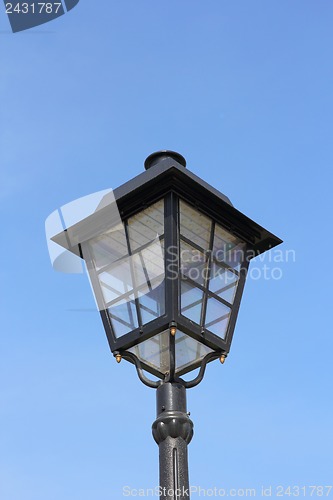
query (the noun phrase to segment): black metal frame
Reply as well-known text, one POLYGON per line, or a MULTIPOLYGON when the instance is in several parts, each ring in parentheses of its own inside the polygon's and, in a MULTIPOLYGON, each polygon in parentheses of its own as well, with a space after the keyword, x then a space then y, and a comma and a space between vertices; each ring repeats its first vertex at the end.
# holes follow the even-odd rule
MULTIPOLYGON (((112 324, 106 306, 99 309, 111 351, 119 353, 124 357, 128 349, 168 329, 172 323, 182 332, 212 349, 219 355, 229 352, 245 281, 248 262, 246 258, 242 264, 236 294, 231 310, 229 325, 224 339, 203 328, 180 313, 180 274, 179 247, 180 243, 179 226, 179 199, 181 199, 214 221, 212 226, 211 243, 213 238, 214 224, 220 224, 226 231, 246 242, 250 258, 278 244, 282 241, 235 209, 226 197, 190 172, 183 166, 172 158, 165 159, 137 177, 115 190, 114 194, 121 217, 126 226, 127 219, 163 198, 165 202, 164 234, 165 244, 165 314, 149 323, 143 324, 117 339, 112 330, 112 324), (177 258, 173 262, 174 256, 169 250, 177 248, 177 258), (178 279, 172 279, 173 272, 178 273, 178 279)), ((84 234, 85 240, 89 239, 89 224, 92 217, 96 220, 96 214, 93 215, 69 229, 79 242, 78 246, 73 245, 70 250, 80 255, 84 255, 97 299, 103 302, 92 264, 92 255, 80 246, 85 243, 79 241, 80 230, 84 234)), ((170 373, 166 375, 170 380, 175 379, 175 339, 170 335, 170 354, 171 360, 170 373)), ((140 369, 147 371, 164 380, 165 374, 140 361, 140 369)), ((201 366, 204 361, 201 360, 178 372, 177 377, 201 366)), ((67 248, 71 238, 66 238, 62 233, 53 239, 67 248)), ((101 217, 106 218, 107 207, 98 211, 101 217)), ((133 357, 126 355, 126 359, 136 364, 133 357)), ((205 300, 206 304, 209 293, 205 288, 205 300)), ((223 299, 217 299, 224 303, 223 299)))
POLYGON ((124 359, 134 364, 136 368, 138 376, 141 382, 148 387, 157 389, 161 385, 169 382, 174 383, 178 383, 188 389, 197 386, 202 380, 204 376, 207 364, 211 361, 221 357, 220 356, 224 353, 220 352, 213 352, 208 354, 201 360, 199 372, 195 378, 189 381, 184 380, 180 377, 175 375, 170 372, 163 380, 152 380, 147 377, 144 373, 145 368, 143 363, 132 353, 127 351, 123 351, 122 355, 118 350, 113 353, 116 358, 119 355, 124 359))
MULTIPOLYGON (((245 280, 247 263, 246 258, 242 264, 242 271, 239 276, 239 281, 235 298, 232 306, 221 299, 214 297, 232 308, 228 331, 223 339, 187 318, 180 313, 180 282, 182 278, 180 271, 180 234, 179 211, 179 200, 182 199, 175 190, 170 190, 164 195, 165 224, 164 229, 165 251, 165 308, 166 314, 146 324, 139 324, 138 328, 118 338, 114 334, 112 327, 112 321, 105 305, 99 308, 111 351, 123 354, 130 348, 168 329, 171 323, 175 324, 179 330, 217 352, 219 356, 229 352, 245 280), (174 272, 179 277, 174 280, 174 272)), ((99 304, 104 303, 99 284, 95 274, 92 255, 88 246, 82 250, 85 257, 92 284, 99 304)), ((170 335, 170 372, 166 377, 172 380, 175 376, 175 338, 170 335)), ((140 361, 140 365, 143 369, 160 378, 166 378, 163 373, 140 361)), ((200 360, 176 373, 178 377, 201 366, 203 360, 200 360)), ((212 260, 211 251, 215 222, 213 219, 210 241, 210 251, 207 258, 212 260)), ((206 288, 195 285, 205 291, 205 304, 211 294, 206 288)), ((130 247, 126 230, 127 245, 130 253, 130 247)), ((133 362, 133 356, 128 356, 128 361, 133 362)), ((127 225, 127 216, 124 220, 125 228, 127 225)), ((154 199, 151 204, 159 200, 154 199)), ((145 207, 151 206, 147 203, 145 207)))

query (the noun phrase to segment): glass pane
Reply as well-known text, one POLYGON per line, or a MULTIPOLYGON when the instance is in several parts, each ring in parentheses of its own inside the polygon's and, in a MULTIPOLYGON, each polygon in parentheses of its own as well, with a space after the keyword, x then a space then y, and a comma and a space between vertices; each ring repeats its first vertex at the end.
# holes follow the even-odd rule
POLYGON ((98 275, 98 278, 100 283, 104 298, 106 303, 108 303, 124 294, 133 290, 133 286, 129 258, 126 258, 119 262, 114 266, 105 271, 98 275))
POLYGON ((209 246, 211 230, 211 220, 184 202, 180 200, 180 234, 199 246, 204 250, 208 250, 209 246))
POLYGON ((241 240, 234 236, 217 224, 216 223, 215 229, 213 249, 213 255, 217 262, 223 262, 235 269, 239 269, 243 260, 245 247, 244 243, 241 240))
POLYGON ((139 299, 142 321, 144 324, 153 320, 165 313, 165 294, 164 279, 165 275, 164 270, 164 242, 157 239, 156 241, 132 257, 135 274, 135 282, 137 289, 137 295, 139 299))
POLYGON ((169 340, 170 335, 169 330, 163 332, 131 348, 127 350, 134 354, 143 362, 155 369, 156 369, 164 374, 170 370, 169 340))
POLYGON ((204 285, 207 273, 207 268, 206 259, 204 254, 198 250, 182 241, 181 242, 181 272, 188 277, 201 285, 204 285))
POLYGON ((143 325, 165 314, 165 290, 164 281, 156 287, 142 289, 138 294, 141 314, 143 325))
POLYGON ((209 289, 216 294, 231 304, 233 303, 237 286, 238 280, 238 275, 228 270, 221 266, 219 266, 215 263, 212 263, 210 280, 209 285, 209 289))
POLYGON ((137 287, 153 283, 164 281, 164 240, 156 239, 152 244, 132 256, 132 260, 135 273, 135 281, 137 287))
POLYGON ((231 309, 219 301, 210 296, 207 302, 206 319, 205 324, 205 328, 220 337, 224 339, 228 327, 231 309))
POLYGON ((224 262, 230 267, 238 271, 239 271, 245 258, 245 255, 246 245, 242 243, 240 243, 227 252, 224 258, 224 262))
POLYGON ((97 271, 98 270, 113 263, 117 260, 129 254, 128 253, 125 232, 123 225, 119 225, 114 229, 90 241, 89 244, 97 271))
POLYGON ((139 326, 137 316, 135 303, 133 295, 126 300, 121 300, 117 302, 108 308, 109 313, 114 333, 117 338, 133 330, 139 326))
POLYGON ((128 220, 128 228, 131 250, 133 252, 144 245, 156 239, 155 238, 164 234, 164 200, 160 200, 160 201, 145 209, 128 220))
POLYGON ((181 370, 203 359, 208 353, 213 352, 213 350, 201 343, 195 340, 182 332, 177 331, 175 338, 176 365, 176 372, 181 370))
POLYGON ((186 317, 198 324, 200 324, 203 296, 203 292, 198 288, 197 288, 185 281, 182 281, 181 286, 181 314, 186 317))

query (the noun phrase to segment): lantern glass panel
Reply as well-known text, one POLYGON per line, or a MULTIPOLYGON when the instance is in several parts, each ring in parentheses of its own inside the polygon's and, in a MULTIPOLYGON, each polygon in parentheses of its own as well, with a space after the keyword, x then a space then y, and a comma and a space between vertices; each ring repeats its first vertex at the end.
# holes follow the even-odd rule
POLYGON ((133 286, 132 275, 130 265, 129 258, 124 258, 115 265, 108 268, 108 270, 104 271, 99 274, 99 280, 105 302, 107 304, 122 297, 125 293, 133 291, 133 286))
POLYGON ((117 338, 133 330, 138 327, 138 319, 136 311, 136 306, 133 294, 124 299, 116 302, 108 308, 108 310, 112 323, 114 333, 117 338))
POLYGON ((239 239, 233 235, 228 232, 223 228, 216 223, 215 227, 213 248, 212 251, 214 258, 217 262, 224 263, 233 269, 239 270, 244 259, 245 244, 239 239))
POLYGON ((175 348, 176 368, 176 372, 184 369, 194 364, 199 362, 209 353, 213 352, 213 350, 201 343, 191 337, 180 331, 178 329, 175 338, 175 348))
POLYGON ((127 350, 134 354, 138 357, 140 361, 146 364, 152 368, 164 374, 170 370, 170 363, 169 342, 170 334, 169 330, 166 330, 140 343, 127 350))
POLYGON ((91 263, 89 267, 95 292, 98 302, 99 309, 108 311, 110 317, 114 335, 118 338, 143 325, 160 317, 165 314, 165 282, 164 243, 164 200, 160 200, 124 222, 122 226, 107 231, 102 235, 89 241, 86 246, 82 245, 83 253, 87 253, 86 260, 91 263))
POLYGON ((224 261, 226 265, 235 270, 240 271, 243 261, 244 263, 245 255, 245 251, 246 247, 245 244, 239 242, 238 244, 228 251, 224 258, 224 261))
POLYGON ((165 292, 164 281, 161 284, 155 287, 148 287, 141 289, 138 293, 138 300, 140 308, 140 312, 142 321, 142 324, 145 324, 156 319, 161 316, 165 313, 165 292))
POLYGON ((196 287, 188 281, 183 280, 181 284, 181 314, 191 320, 198 324, 200 324, 201 313, 202 309, 203 297, 203 291, 196 287))
POLYGON ((244 260, 245 243, 241 240, 185 202, 180 199, 179 210, 180 214, 181 298, 181 314, 198 325, 223 339, 226 338, 230 319, 232 306, 234 302, 239 282, 239 271, 244 260))
POLYGON ((128 221, 128 229, 131 251, 133 252, 155 240, 160 236, 164 234, 164 200, 160 200, 131 218, 128 221))
POLYGON ((132 264, 134 272, 134 279, 137 287, 147 284, 153 286, 155 282, 160 282, 164 280, 164 240, 157 239, 142 249, 138 249, 132 256, 132 264))
POLYGON ((205 322, 205 328, 220 337, 225 338, 231 312, 231 309, 221 302, 210 296, 207 301, 207 306, 205 322))
POLYGON ((209 285, 209 289, 217 295, 226 301, 231 304, 233 303, 236 291, 239 278, 238 274, 235 273, 213 262, 211 267, 211 271, 209 285))
POLYGON ((124 256, 128 255, 128 251, 124 229, 122 225, 118 225, 117 227, 96 238, 90 242, 90 246, 96 270, 98 270, 113 263, 124 256))
POLYGON ((180 199, 180 234, 188 240, 199 247, 203 250, 208 250, 210 241, 211 231, 211 226, 212 224, 210 219, 196 210, 186 203, 180 199))
POLYGON ((204 285, 207 274, 207 260, 205 254, 192 246, 188 244, 181 240, 180 250, 181 260, 181 270, 182 274, 188 277, 192 280, 201 285, 204 285))

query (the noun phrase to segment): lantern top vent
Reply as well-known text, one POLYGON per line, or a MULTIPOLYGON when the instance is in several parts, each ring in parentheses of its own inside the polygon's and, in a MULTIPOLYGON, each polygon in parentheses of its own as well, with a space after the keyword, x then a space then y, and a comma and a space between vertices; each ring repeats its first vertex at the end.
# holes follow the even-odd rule
POLYGON ((146 159, 144 163, 144 166, 146 170, 155 166, 163 161, 168 158, 174 160, 178 163, 184 167, 186 167, 186 161, 184 157, 180 154, 176 152, 168 150, 160 150, 162 151, 155 152, 149 155, 146 159))

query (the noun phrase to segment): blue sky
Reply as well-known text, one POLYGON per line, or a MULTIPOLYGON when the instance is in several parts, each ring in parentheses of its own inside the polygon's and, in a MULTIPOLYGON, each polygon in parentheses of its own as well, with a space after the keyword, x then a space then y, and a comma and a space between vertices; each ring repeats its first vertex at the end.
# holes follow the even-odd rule
MULTIPOLYGON (((77 7, 63 17, 31 31, 12 34, 5 13, 0 14, 0 168, 2 233, 0 371, 0 500, 102 500, 122 497, 122 487, 151 488, 158 483, 158 449, 150 433, 155 414, 155 394, 139 382, 132 366, 124 362, 118 366, 111 355, 98 313, 72 310, 95 307, 86 276, 55 273, 50 265, 44 234, 44 220, 53 210, 76 198, 107 188, 114 188, 142 171, 144 158, 157 149, 173 149, 186 156, 188 168, 229 196, 236 207, 284 240, 283 251, 295 250, 296 260, 278 264, 284 274, 280 280, 249 279, 245 290, 230 355, 224 366, 212 362, 201 385, 188 392, 188 406, 195 425, 195 434, 189 450, 191 484, 203 487, 259 488, 263 485, 333 485, 333 438, 331 288, 332 207, 333 61, 333 7, 331 1, 215 0, 208 2, 193 0, 80 1, 77 7)), ((263 262, 252 262, 261 269, 263 262)))

